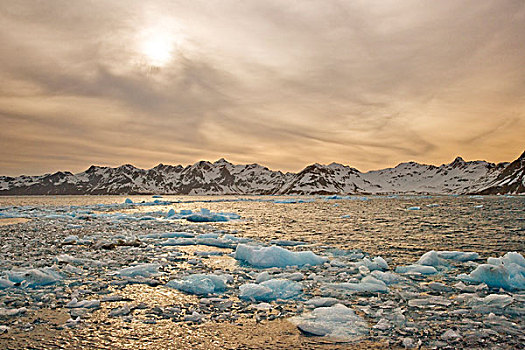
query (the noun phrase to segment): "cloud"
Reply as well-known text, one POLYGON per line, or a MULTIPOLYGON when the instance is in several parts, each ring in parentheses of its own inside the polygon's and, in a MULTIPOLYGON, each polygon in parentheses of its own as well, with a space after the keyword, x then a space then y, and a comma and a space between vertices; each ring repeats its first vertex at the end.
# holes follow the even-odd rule
POLYGON ((523 150, 522 137, 525 131, 525 85, 523 27, 525 20, 525 4, 521 1, 441 1, 437 2, 401 1, 305 1, 299 2, 265 1, 100 1, 86 3, 66 1, 23 1, 0 3, 0 79, 0 121, 5 127, 0 130, 0 174, 38 173, 63 169, 79 171, 94 163, 113 165, 130 162, 145 168, 160 163, 191 163, 198 160, 225 157, 236 162, 257 162, 282 170, 297 170, 309 163, 339 161, 364 170, 389 166, 408 159, 435 164, 451 160, 459 153, 466 158, 486 158, 493 161, 510 160, 523 150), (169 36, 174 44, 170 63, 155 68, 140 49, 145 34, 169 36))

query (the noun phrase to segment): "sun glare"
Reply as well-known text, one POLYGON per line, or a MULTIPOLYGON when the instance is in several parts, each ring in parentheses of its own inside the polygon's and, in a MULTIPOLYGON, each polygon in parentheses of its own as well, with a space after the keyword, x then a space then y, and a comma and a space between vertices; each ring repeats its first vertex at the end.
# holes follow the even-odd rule
POLYGON ((141 47, 141 51, 150 65, 157 66, 164 66, 172 59, 174 47, 174 40, 167 36, 162 34, 154 35, 144 38, 141 47))

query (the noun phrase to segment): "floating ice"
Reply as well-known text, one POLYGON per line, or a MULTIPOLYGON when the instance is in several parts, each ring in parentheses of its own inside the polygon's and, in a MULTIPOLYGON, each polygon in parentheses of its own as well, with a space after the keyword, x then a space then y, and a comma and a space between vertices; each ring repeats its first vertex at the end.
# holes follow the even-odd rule
POLYGON ((315 309, 310 313, 304 314, 300 316, 293 317, 291 321, 296 324, 299 330, 308 335, 321 336, 326 336, 341 341, 354 341, 369 333, 369 328, 367 322, 359 316, 351 309, 341 304, 337 304, 330 307, 322 307, 315 309))
POLYGON ((372 271, 371 276, 379 280, 383 281, 386 285, 394 284, 406 281, 407 279, 394 273, 388 272, 384 272, 377 270, 376 271, 372 271))
POLYGON ((73 298, 70 302, 66 304, 66 308, 99 308, 101 304, 99 300, 86 300, 78 301, 78 299, 77 298, 73 298))
POLYGON ((325 297, 316 297, 305 302, 306 305, 311 306, 315 308, 322 307, 329 307, 339 303, 339 300, 335 298, 325 297))
POLYGON ((365 277, 358 283, 352 283, 348 282, 344 283, 333 283, 327 284, 327 287, 336 289, 343 290, 359 292, 376 292, 387 293, 389 290, 384 282, 373 277, 369 275, 365 277))
POLYGON ((166 240, 158 243, 159 245, 166 246, 178 246, 195 245, 197 241, 193 238, 170 238, 166 240))
POLYGON ((520 289, 525 289, 525 260, 523 256, 516 252, 509 252, 500 258, 488 258, 487 264, 481 264, 469 274, 460 274, 457 278, 461 280, 473 283, 484 283, 493 288, 502 288, 506 290, 520 289))
POLYGON ((318 265, 328 261, 328 259, 317 255, 310 251, 294 252, 287 250, 287 249, 275 246, 267 247, 254 246, 243 244, 239 244, 236 249, 235 254, 235 258, 252 266, 260 268, 281 267, 293 266, 318 265))
POLYGON ((421 256, 416 265, 421 265, 437 267, 442 266, 446 266, 448 265, 444 260, 439 257, 438 252, 437 252, 433 250, 428 252, 427 252, 421 256))
POLYGON ((421 210, 421 207, 417 206, 412 206, 414 207, 409 207, 405 210, 409 210, 413 211, 417 210, 421 210))
POLYGON ((83 258, 76 258, 66 254, 62 254, 55 257, 55 262, 59 264, 64 264, 68 263, 76 265, 83 265, 102 266, 106 264, 103 262, 91 259, 83 258))
POLYGON ((142 264, 121 269, 114 274, 121 277, 146 277, 146 278, 158 273, 158 270, 161 264, 153 263, 145 263, 147 264, 142 264))
POLYGON ((493 311, 504 311, 510 304, 514 302, 514 298, 508 295, 504 294, 491 294, 483 298, 481 298, 474 296, 469 299, 467 304, 473 308, 475 312, 485 313, 489 313, 493 311))
POLYGON ((413 265, 404 266, 400 266, 396 267, 395 272, 398 273, 406 273, 410 274, 415 273, 426 275, 436 274, 438 271, 433 266, 429 266, 413 264, 413 265))
POLYGON ((479 259, 479 254, 475 252, 471 252, 451 251, 438 251, 437 253, 440 258, 459 261, 462 262, 471 261, 479 259))
POLYGON ((186 211, 181 211, 179 216, 186 216, 184 217, 187 221, 194 222, 226 222, 230 220, 240 219, 239 215, 235 213, 214 213, 207 209, 203 208, 199 211, 201 212, 194 213, 190 210, 186 211))
POLYGON ((388 270, 389 268, 387 262, 381 257, 376 257, 372 260, 370 260, 367 256, 360 261, 354 264, 357 266, 366 266, 370 271, 379 270, 388 270))
POLYGON ((28 310, 24 307, 20 307, 22 308, 8 309, 4 308, 0 308, 0 317, 12 317, 21 315, 26 313, 27 311, 28 310))
POLYGON ((271 279, 258 284, 248 283, 240 286, 239 298, 247 300, 264 301, 268 302, 278 299, 292 299, 297 297, 302 294, 303 287, 301 283, 284 279, 271 279))
POLYGON ((7 272, 7 276, 10 281, 16 283, 20 283, 20 286, 25 287, 34 288, 47 285, 53 284, 63 279, 63 276, 59 272, 49 266, 44 268, 32 269, 20 269, 14 270, 7 272))
POLYGON ((9 288, 14 286, 14 283, 11 281, 7 279, 0 278, 0 289, 4 289, 9 288))
POLYGON ((131 199, 127 198, 128 199, 125 199, 124 203, 127 204, 133 204, 133 201, 131 199))
POLYGON ((233 277, 229 275, 201 274, 193 274, 185 277, 179 280, 172 280, 167 283, 166 286, 180 290, 188 293, 202 295, 208 295, 208 294, 224 292, 227 288, 226 282, 228 282, 233 277))
POLYGON ((125 316, 131 313, 131 309, 128 305, 125 305, 118 307, 111 310, 108 315, 111 317, 116 317, 125 316))
POLYGON ((79 241, 79 237, 76 235, 70 235, 63 239, 62 244, 66 245, 71 244, 75 244, 79 241))

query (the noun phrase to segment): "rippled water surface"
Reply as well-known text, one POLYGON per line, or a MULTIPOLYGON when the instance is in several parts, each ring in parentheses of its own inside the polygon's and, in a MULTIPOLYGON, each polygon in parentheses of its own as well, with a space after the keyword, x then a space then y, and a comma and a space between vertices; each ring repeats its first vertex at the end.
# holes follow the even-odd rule
MULTIPOLYGON (((452 196, 434 197, 409 196, 397 197, 359 197, 343 200, 328 200, 318 197, 300 197, 314 202, 286 204, 272 202, 283 197, 215 197, 164 196, 161 200, 179 202, 168 206, 141 207, 133 210, 150 211, 176 209, 196 210, 206 208, 216 212, 235 212, 242 216, 242 220, 223 223, 213 223, 213 226, 237 230, 240 235, 266 241, 273 239, 301 240, 310 243, 333 245, 342 248, 361 249, 371 254, 391 257, 396 264, 412 261, 428 250, 462 250, 477 251, 483 256, 496 255, 510 251, 525 251, 525 197, 456 197, 452 196), (418 205, 421 210, 405 210, 418 205)), ((126 197, 136 202, 152 202, 152 196, 26 196, 22 197, 0 197, 0 206, 62 206, 122 203, 126 197)))

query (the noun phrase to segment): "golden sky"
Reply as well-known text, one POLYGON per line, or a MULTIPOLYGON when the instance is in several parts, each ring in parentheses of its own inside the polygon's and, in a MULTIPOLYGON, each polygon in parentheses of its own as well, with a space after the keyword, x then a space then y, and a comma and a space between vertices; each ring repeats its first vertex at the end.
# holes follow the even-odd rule
POLYGON ((296 171, 311 163, 341 162, 364 171, 392 166, 410 160, 431 164, 450 162, 459 154, 468 160, 512 161, 525 150, 525 1, 521 0, 410 0, 284 1, 280 0, 102 1, 0 1, 0 175, 38 174, 60 170, 83 171, 92 164, 115 166, 127 163, 146 168, 159 164, 188 164, 203 159, 212 161, 222 157, 235 163, 259 163, 274 169, 296 171))

